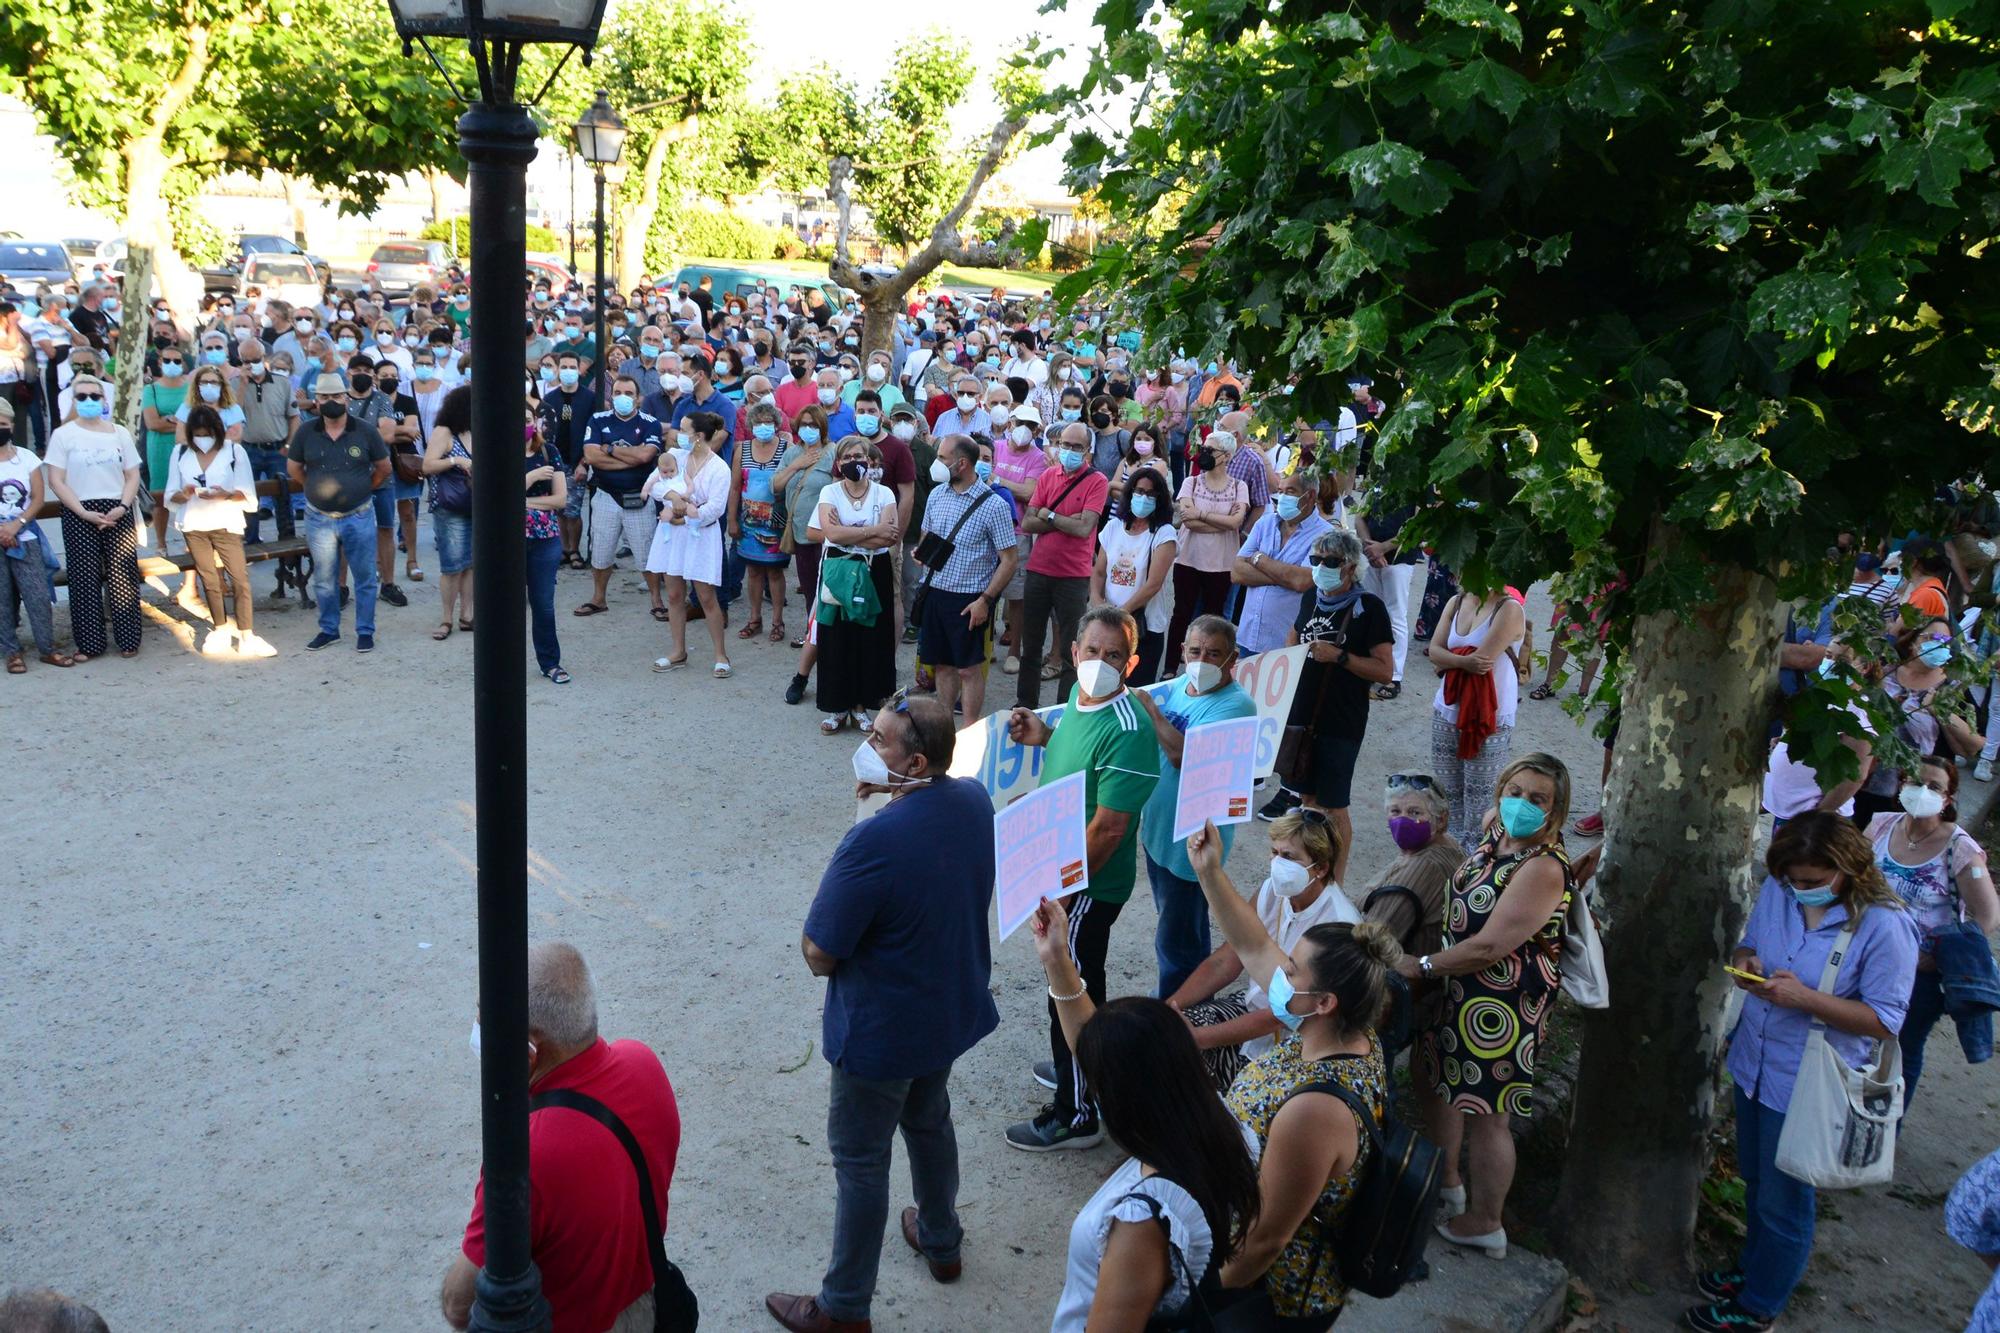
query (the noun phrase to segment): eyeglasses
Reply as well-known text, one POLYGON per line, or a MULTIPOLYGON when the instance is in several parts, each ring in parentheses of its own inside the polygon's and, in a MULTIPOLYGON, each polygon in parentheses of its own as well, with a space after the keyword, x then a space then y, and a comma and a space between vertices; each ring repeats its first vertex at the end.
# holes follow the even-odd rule
POLYGON ((1401 788, 1421 790, 1442 791, 1441 787, 1434 778, 1425 774, 1392 774, 1387 780, 1387 786, 1392 789, 1401 788))
POLYGON ((73 400, 79 402, 99 402, 104 401, 103 394, 90 394, 78 393, 73 395, 73 400))
POLYGON ((1313 555, 1308 557, 1308 562, 1311 566, 1334 568, 1341 568, 1345 567, 1346 562, 1337 557, 1313 555))

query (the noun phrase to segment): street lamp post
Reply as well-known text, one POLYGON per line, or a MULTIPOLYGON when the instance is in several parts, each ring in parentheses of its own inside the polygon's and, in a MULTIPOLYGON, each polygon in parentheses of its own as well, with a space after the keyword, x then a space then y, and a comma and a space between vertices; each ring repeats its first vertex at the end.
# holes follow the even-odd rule
POLYGON ((458 122, 460 146, 469 170, 474 557, 485 579, 474 587, 475 617, 484 623, 474 646, 476 829, 483 1180, 486 1248, 469 1326, 481 1333, 537 1333, 551 1318, 531 1252, 529 1223, 525 654, 522 602, 525 593, 524 496, 518 472, 526 401, 516 329, 525 275, 526 169, 536 155, 536 130, 516 85, 527 45, 554 42, 590 54, 602 20, 606 0, 388 0, 406 56, 420 43, 452 90, 469 106, 458 122), (465 40, 477 75, 477 89, 461 89, 428 43, 431 38, 465 40))
POLYGON ((573 128, 577 154, 593 166, 595 191, 595 213, 594 218, 595 256, 594 334, 596 353, 593 361, 596 400, 601 407, 605 400, 606 385, 605 278, 605 167, 619 162, 627 129, 610 105, 605 92, 600 89, 594 102, 573 128))

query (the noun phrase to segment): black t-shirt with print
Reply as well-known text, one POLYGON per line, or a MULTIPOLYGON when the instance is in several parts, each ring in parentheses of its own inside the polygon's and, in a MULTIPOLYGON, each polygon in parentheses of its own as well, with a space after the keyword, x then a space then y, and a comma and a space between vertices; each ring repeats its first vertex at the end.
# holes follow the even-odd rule
MULTIPOLYGON (((1309 655, 1303 665, 1288 724, 1310 726, 1316 735, 1359 741, 1365 736, 1372 685, 1343 666, 1314 662, 1309 655)), ((1391 623, 1384 603, 1372 594, 1363 592, 1354 608, 1332 613, 1318 611, 1316 595, 1304 596, 1294 624, 1301 643, 1339 642, 1355 658, 1368 656, 1377 645, 1392 641, 1391 623)))

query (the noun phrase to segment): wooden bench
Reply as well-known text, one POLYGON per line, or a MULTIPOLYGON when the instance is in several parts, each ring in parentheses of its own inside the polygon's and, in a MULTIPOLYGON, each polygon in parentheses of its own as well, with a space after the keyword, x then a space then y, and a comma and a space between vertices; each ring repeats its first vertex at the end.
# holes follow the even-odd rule
MULTIPOLYGON (((314 606, 310 591, 312 557, 304 537, 297 532, 291 504, 293 489, 286 478, 280 477, 259 482, 255 491, 260 498, 271 498, 279 537, 243 547, 246 563, 277 561, 274 598, 283 601, 291 590, 297 590, 302 606, 314 606)), ((171 556, 141 554, 137 560, 143 578, 185 575, 192 567, 192 556, 186 552, 171 556)), ((38 520, 58 521, 63 511, 59 501, 47 499, 34 516, 38 520)), ((52 581, 55 586, 66 586, 68 578, 67 566, 54 574, 52 581)), ((150 492, 154 506, 164 504, 162 492, 150 492)))

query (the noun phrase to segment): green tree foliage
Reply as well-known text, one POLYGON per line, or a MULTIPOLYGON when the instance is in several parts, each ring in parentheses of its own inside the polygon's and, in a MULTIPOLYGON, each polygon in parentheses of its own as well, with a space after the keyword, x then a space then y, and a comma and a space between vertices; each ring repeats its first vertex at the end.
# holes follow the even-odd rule
POLYGON ((710 208, 698 207, 664 208, 659 211, 645 253, 647 272, 663 273, 683 260, 699 258, 768 261, 778 256, 782 234, 775 228, 734 214, 710 208))
POLYGON ((927 237, 935 221, 952 205, 963 188, 975 154, 950 136, 949 116, 974 78, 969 49, 959 41, 934 33, 898 47, 889 73, 868 102, 866 149, 855 159, 856 196, 869 210, 880 238, 905 249, 927 237))
POLYGON ((851 82, 830 67, 822 66, 786 77, 780 84, 770 113, 764 120, 769 138, 766 154, 772 165, 772 179, 779 189, 796 194, 823 192, 827 189, 829 164, 835 156, 858 156, 866 139, 861 97, 851 82))
MULTIPOLYGON (((1345 401, 1344 372, 1366 368, 1393 399, 1374 454, 1389 497, 1429 501, 1411 529, 1477 589, 1559 575, 1560 593, 1604 592, 1614 657, 1633 647, 1604 875, 1613 910, 1614 1009, 1591 1017, 1574 1139, 1592 1148, 1569 1163, 1569 1241, 1594 1273, 1613 1272, 1686 1246, 1716 1041, 1713 955, 1741 913, 1766 718, 1752 694, 1773 655, 1772 589, 1818 596, 1835 585, 1828 542, 1844 530, 1866 543, 1905 530, 1938 485, 1986 464, 2000 391, 2000 280, 1989 252, 2000 217, 1993 142, 2000 113, 2000 4, 1992 0, 1716 0, 1693 7, 1647 0, 1392 0, 1348 10, 1289 0, 1102 0, 1095 15, 1103 34, 1066 103, 1072 189, 1093 192, 1118 223, 1090 266, 1058 286, 1063 297, 1113 290, 1141 317, 1152 347, 1236 360, 1267 390, 1296 379, 1286 416, 1328 417, 1345 401), (1636 839, 1656 835, 1657 866, 1623 856, 1620 813, 1636 839), (1128 130, 1107 130, 1086 112, 1136 98, 1128 130), (1737 675, 1700 696, 1693 658, 1737 675), (1661 768, 1697 756, 1699 781, 1661 768), (1663 767, 1626 771, 1642 752, 1663 767)), ((1791 717, 1806 749, 1854 770, 1829 739, 1846 688, 1821 682, 1796 699, 1791 717)))

